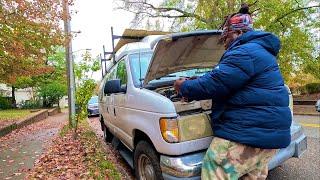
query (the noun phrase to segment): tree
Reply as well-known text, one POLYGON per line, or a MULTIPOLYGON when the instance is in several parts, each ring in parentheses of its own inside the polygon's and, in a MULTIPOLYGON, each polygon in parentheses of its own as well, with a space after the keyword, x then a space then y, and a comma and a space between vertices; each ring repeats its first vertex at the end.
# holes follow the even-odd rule
POLYGON ((76 87, 76 102, 78 110, 77 109, 76 118, 76 124, 75 129, 76 131, 78 122, 86 118, 87 116, 87 106, 88 102, 92 96, 96 87, 96 83, 93 78, 92 80, 93 73, 99 70, 100 68, 100 62, 98 57, 94 59, 92 58, 90 53, 87 51, 82 57, 82 61, 74 66, 75 67, 76 87))
POLYGON ((316 59, 312 60, 311 60, 306 64, 305 69, 306 72, 311 74, 318 79, 320 79, 320 57, 319 55, 316 59))
POLYGON ((52 107, 54 103, 59 105, 60 100, 63 96, 67 95, 67 87, 66 70, 65 49, 59 46, 54 48, 54 52, 49 55, 46 62, 47 66, 49 66, 52 70, 51 72, 32 77, 30 82, 29 87, 33 87, 37 88, 38 96, 40 96, 43 101, 43 106, 46 107, 52 107))
MULTIPOLYGON (((41 0, 26 1, 16 0, 1 0, 0 3, 0 61, 0 83, 4 83, 12 86, 12 97, 14 98, 14 91, 17 86, 16 83, 18 78, 23 77, 31 77, 35 75, 43 74, 52 71, 51 67, 46 66, 46 56, 53 50, 52 47, 61 44, 65 41, 59 25, 60 21, 63 17, 62 10, 62 0, 49 0, 45 1, 41 0)), ((15 104, 15 99, 12 103, 15 104)))
POLYGON ((51 70, 50 71, 31 76, 21 76, 17 78, 15 83, 15 87, 20 88, 25 88, 29 87, 33 89, 37 94, 38 100, 42 99, 44 107, 52 107, 53 104, 58 104, 60 99, 67 94, 66 66, 65 53, 64 48, 58 46, 53 48, 54 51, 48 55, 48 57, 45 63, 47 68, 51 70))
POLYGON ((53 81, 48 84, 43 85, 40 87, 38 92, 39 94, 43 99, 43 106, 46 107, 52 107, 54 103, 55 104, 58 104, 59 107, 59 102, 61 98, 67 94, 67 87, 65 84, 61 84, 61 83, 57 81, 53 81))
MULTIPOLYGON (((278 57, 280 67, 286 81, 290 80, 291 75, 300 71, 306 68, 307 62, 311 61, 316 64, 320 63, 319 61, 315 61, 316 48, 316 44, 320 42, 319 37, 315 34, 320 32, 320 24, 318 20, 320 17, 320 3, 315 1, 295 0, 288 0, 284 1, 274 0, 263 1, 257 0, 247 0, 251 10, 255 28, 262 29, 273 33, 280 37, 282 44, 282 48, 278 57)), ((237 11, 243 1, 241 0, 227 0, 223 1, 217 0, 200 0, 196 1, 180 0, 165 0, 155 3, 149 0, 117 0, 117 9, 122 9, 134 13, 135 17, 132 22, 133 27, 138 28, 146 24, 150 27, 155 27, 155 24, 151 24, 153 18, 157 20, 161 19, 172 24, 166 27, 174 31, 188 31, 202 29, 219 29, 226 16, 237 11), (148 23, 142 23, 147 21, 148 23)))

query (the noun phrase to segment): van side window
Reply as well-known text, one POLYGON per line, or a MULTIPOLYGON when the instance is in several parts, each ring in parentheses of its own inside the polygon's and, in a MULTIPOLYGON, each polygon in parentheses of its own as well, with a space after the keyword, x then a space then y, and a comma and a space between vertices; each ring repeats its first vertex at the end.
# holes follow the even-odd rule
POLYGON ((116 69, 117 69, 115 65, 106 76, 107 76, 106 80, 109 81, 110 80, 114 80, 115 78, 116 69))
MULTIPOLYGON (((111 69, 106 75, 105 79, 103 83, 103 92, 102 90, 103 94, 104 96, 105 94, 104 93, 104 87, 107 81, 112 80, 116 79, 115 78, 116 68, 117 70, 116 65, 111 68, 111 69)), ((107 96, 108 96, 110 95, 105 95, 107 96)))
POLYGON ((117 68, 116 79, 120 79, 121 87, 125 87, 127 84, 127 74, 125 62, 126 61, 122 60, 120 61, 119 62, 117 68))

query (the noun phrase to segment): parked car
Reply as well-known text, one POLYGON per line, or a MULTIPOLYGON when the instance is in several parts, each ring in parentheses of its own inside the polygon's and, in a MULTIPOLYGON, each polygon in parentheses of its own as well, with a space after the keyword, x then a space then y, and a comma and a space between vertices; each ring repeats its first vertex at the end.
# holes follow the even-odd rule
POLYGON ((316 103, 315 108, 316 106, 316 111, 320 112, 320 98, 316 103))
MULTIPOLYGON (((182 33, 160 36, 147 36, 141 41, 124 45, 116 54, 115 63, 103 79, 100 88, 99 98, 100 120, 105 139, 116 147, 124 158, 135 171, 136 179, 158 179, 162 177, 166 179, 200 179, 202 159, 213 138, 213 134, 210 123, 210 112, 212 104, 211 100, 184 102, 176 94, 173 87, 174 81, 180 77, 187 77, 200 76, 204 74, 217 64, 224 51, 223 47, 217 44, 220 35, 220 31, 199 31, 195 32, 182 33)), ((291 126, 291 144, 286 148, 280 149, 270 162, 269 169, 273 169, 292 157, 300 157, 307 147, 307 140, 300 125, 294 122, 291 126)), ((288 96, 290 96, 290 107, 292 107, 292 97, 288 88, 288 96)))
POLYGON ((99 115, 99 111, 98 100, 98 96, 93 96, 88 102, 87 110, 88 112, 88 117, 96 115, 99 115))

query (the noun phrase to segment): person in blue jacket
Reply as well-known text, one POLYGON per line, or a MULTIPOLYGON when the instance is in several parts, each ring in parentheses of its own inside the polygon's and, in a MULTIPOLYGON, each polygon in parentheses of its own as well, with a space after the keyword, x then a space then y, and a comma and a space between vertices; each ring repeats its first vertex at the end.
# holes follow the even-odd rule
POLYGON ((210 72, 202 76, 195 79, 180 79, 175 82, 174 86, 177 92, 183 97, 190 100, 197 100, 212 99, 214 105, 212 109, 211 119, 214 137, 203 161, 201 179, 236 179, 240 178, 259 179, 266 179, 268 172, 268 162, 275 153, 277 149, 287 147, 290 143, 290 128, 292 117, 289 105, 289 98, 276 58, 280 49, 280 41, 276 36, 270 33, 261 31, 254 31, 252 20, 249 13, 249 6, 243 5, 238 13, 229 16, 226 20, 223 27, 222 40, 226 49, 218 65, 210 72))

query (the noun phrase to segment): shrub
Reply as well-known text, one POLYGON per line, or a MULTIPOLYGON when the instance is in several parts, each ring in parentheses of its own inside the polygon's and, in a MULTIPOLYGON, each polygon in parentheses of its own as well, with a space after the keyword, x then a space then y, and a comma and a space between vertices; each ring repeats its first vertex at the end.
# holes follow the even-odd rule
POLYGON ((38 100, 25 100, 27 101, 23 101, 20 106, 22 109, 37 109, 42 107, 42 103, 38 100))
POLYGON ((306 84, 305 87, 307 93, 309 94, 316 93, 320 92, 320 83, 309 83, 311 84, 306 84))
POLYGON ((0 95, 0 109, 4 110, 5 109, 10 109, 11 107, 11 105, 10 98, 5 97, 1 97, 0 95))
POLYGON ((40 97, 43 99, 43 106, 46 107, 53 107, 54 104, 59 104, 59 100, 65 95, 67 94, 67 86, 64 84, 57 81, 55 81, 50 83, 42 85, 39 90, 38 92, 40 97))
POLYGON ((310 83, 305 85, 294 89, 294 93, 295 92, 298 94, 308 94, 319 93, 320 91, 320 83, 310 83))

